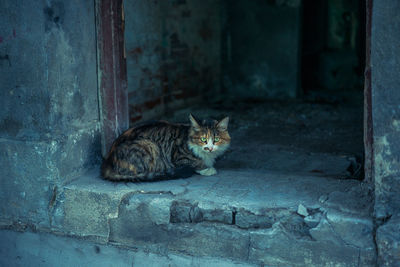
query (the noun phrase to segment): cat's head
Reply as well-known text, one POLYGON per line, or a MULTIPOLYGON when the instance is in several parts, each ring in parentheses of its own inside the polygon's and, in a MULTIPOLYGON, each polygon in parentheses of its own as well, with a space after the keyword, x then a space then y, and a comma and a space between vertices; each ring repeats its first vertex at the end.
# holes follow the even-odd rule
POLYGON ((191 127, 189 133, 189 145, 196 154, 206 154, 213 155, 217 156, 223 153, 228 147, 231 139, 228 130, 229 117, 226 117, 218 121, 216 120, 198 120, 190 113, 189 120, 190 118, 191 127))

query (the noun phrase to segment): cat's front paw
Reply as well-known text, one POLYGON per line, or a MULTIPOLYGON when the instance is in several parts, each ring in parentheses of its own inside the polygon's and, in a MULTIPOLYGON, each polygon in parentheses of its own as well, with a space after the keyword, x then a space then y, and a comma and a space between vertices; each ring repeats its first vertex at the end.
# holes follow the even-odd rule
POLYGON ((199 173, 201 175, 205 176, 209 176, 217 174, 217 172, 215 168, 211 167, 212 168, 207 168, 196 172, 199 173))

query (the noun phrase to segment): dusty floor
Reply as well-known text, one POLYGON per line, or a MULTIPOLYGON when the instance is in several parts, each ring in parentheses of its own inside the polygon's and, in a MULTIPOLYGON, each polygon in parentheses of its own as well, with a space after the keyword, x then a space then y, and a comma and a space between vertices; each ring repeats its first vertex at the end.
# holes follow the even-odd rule
POLYGON ((218 169, 258 169, 276 171, 287 173, 297 173, 340 178, 362 179, 363 132, 363 119, 362 96, 360 91, 338 95, 316 93, 306 96, 301 100, 279 101, 229 100, 183 109, 163 118, 171 121, 184 122, 190 112, 200 117, 208 117, 221 118, 226 115, 231 117, 229 128, 232 138, 231 148, 216 165, 218 169))

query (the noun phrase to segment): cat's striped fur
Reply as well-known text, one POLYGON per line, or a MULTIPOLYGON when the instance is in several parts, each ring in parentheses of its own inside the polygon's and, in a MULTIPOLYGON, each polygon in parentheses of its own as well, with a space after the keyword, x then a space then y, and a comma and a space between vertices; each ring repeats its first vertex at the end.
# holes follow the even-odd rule
POLYGON ((190 168, 203 175, 212 175, 217 172, 213 167, 216 158, 226 151, 230 143, 230 137, 227 129, 229 120, 228 116, 220 121, 205 121, 200 122, 191 115, 189 116, 191 124, 186 125, 182 124, 174 124, 162 121, 154 122, 131 128, 126 131, 115 140, 107 156, 104 160, 101 169, 103 178, 115 181, 149 181, 179 177, 177 170, 186 168, 190 168))

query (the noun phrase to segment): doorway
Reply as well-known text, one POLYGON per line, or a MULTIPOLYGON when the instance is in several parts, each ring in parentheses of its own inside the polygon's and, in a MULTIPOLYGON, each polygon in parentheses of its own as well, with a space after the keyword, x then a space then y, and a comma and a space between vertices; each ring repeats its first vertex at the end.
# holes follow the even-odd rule
MULTIPOLYGON (((138 1, 120 2, 120 16, 113 21, 121 39, 115 43, 121 49, 116 51, 122 63, 126 63, 119 92, 120 101, 107 101, 114 103, 124 103, 121 119, 125 128, 138 122, 158 118, 186 122, 188 113, 192 112, 201 117, 231 116, 231 127, 233 134, 232 150, 220 164, 221 168, 266 169, 277 171, 307 173, 311 175, 341 178, 363 179, 363 73, 365 57, 365 36, 363 32, 365 21, 363 1, 304 1, 303 5, 296 1, 213 1, 176 1, 138 1), (243 155, 253 155, 247 158, 243 161, 243 155)), ((120 132, 121 128, 112 132, 113 138, 120 132)))

